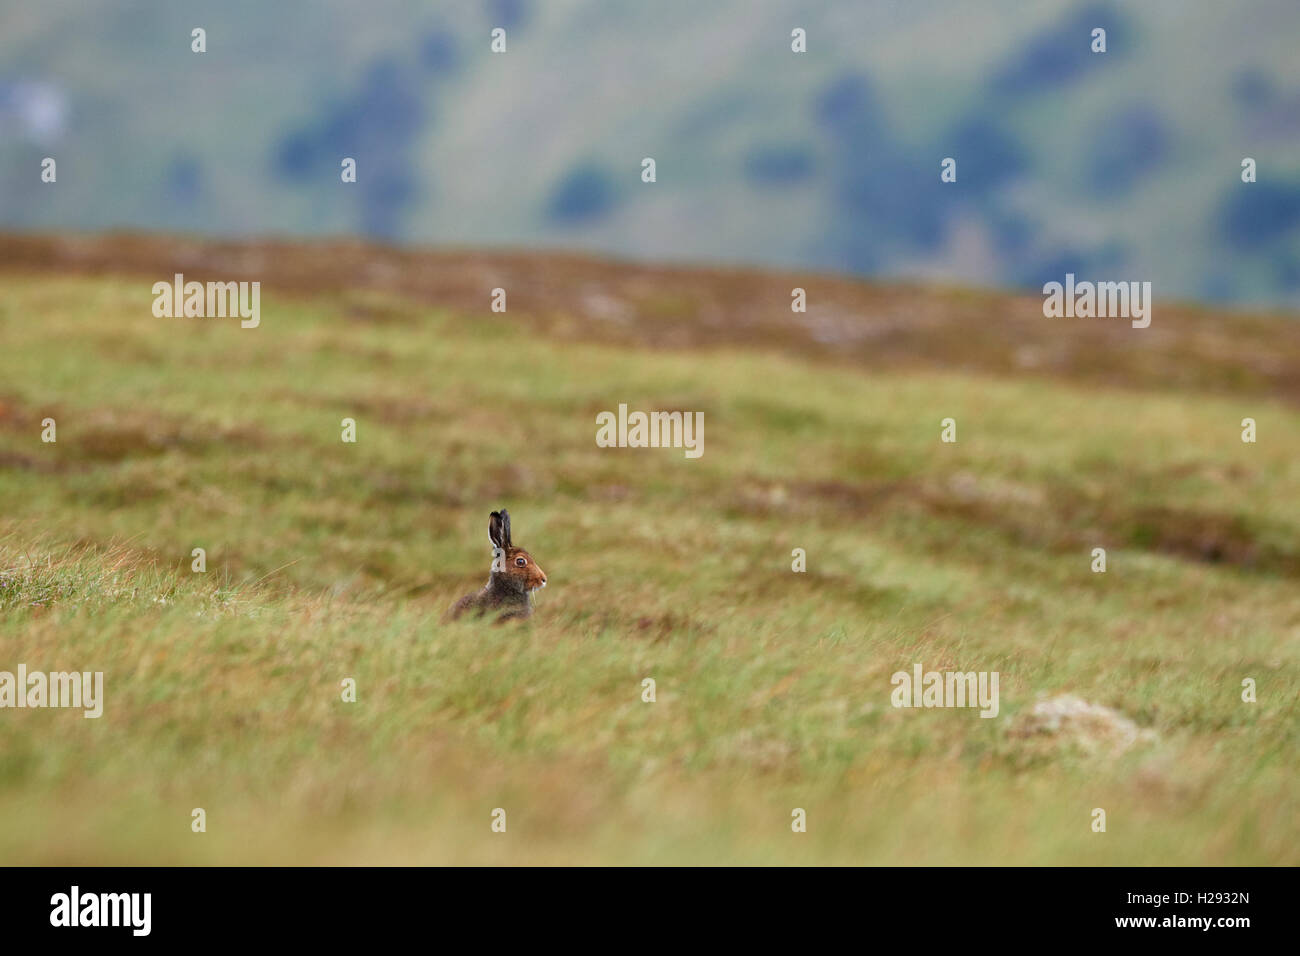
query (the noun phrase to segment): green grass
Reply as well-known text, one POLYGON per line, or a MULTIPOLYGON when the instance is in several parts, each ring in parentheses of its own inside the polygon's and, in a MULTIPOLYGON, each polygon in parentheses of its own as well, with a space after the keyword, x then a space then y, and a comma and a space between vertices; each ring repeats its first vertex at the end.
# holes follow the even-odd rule
POLYGON ((1300 625, 1300 414, 1281 398, 922 370, 871 369, 738 346, 660 352, 537 335, 520 316, 441 312, 396 299, 360 313, 340 296, 263 297, 262 325, 152 317, 148 279, 32 277, 0 276, 0 668, 103 670, 106 702, 99 721, 61 710, 0 710, 0 861, 8 863, 766 863, 1294 864, 1300 861, 1297 690, 1300 625), (486 578, 486 513, 503 505, 550 582, 527 624, 439 623, 446 606, 486 578), (1116 709, 1159 737, 1119 755, 1012 733, 1039 696, 1067 693, 1116 709), (889 675, 918 661, 928 669, 999 670, 1002 714, 891 708, 889 675), (595 414, 618 406, 703 410, 705 453, 597 448, 595 414), (1091 548, 1108 548, 1108 573, 1090 573, 1091 548), (958 443, 939 442, 940 419, 958 420, 958 443), (1260 443, 1242 444, 1239 422, 1258 420, 1260 443), (790 832, 791 808, 808 810, 808 833, 790 832), (42 418, 57 419, 58 443, 40 442, 42 418), (357 419, 358 443, 340 442, 342 418, 357 419), (507 834, 490 832, 493 808, 508 810, 507 834), (194 547, 207 549, 207 574, 189 571, 194 547), (1240 701, 1244 677, 1258 681, 1258 704, 1240 701), (207 810, 207 833, 189 831, 193 807, 207 810), (1092 808, 1107 810, 1107 833, 1090 831, 1092 808), (341 701, 340 681, 356 678, 359 701, 341 701), (790 571, 795 547, 807 549, 808 573, 790 571), (657 702, 641 702, 643 678, 657 681, 657 702))

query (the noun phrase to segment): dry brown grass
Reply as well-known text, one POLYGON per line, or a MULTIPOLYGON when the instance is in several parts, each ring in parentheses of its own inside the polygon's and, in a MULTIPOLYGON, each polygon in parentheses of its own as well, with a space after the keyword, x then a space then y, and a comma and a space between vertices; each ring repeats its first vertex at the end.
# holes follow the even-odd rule
POLYGON ((127 234, 71 237, 0 235, 0 270, 93 275, 123 274, 165 279, 178 272, 193 280, 258 280, 275 293, 342 298, 348 316, 360 324, 411 322, 421 309, 436 308, 471 314, 485 312, 492 288, 506 288, 510 312, 531 331, 558 338, 655 348, 767 348, 865 367, 941 369, 1150 389, 1180 389, 1275 397, 1300 404, 1300 323, 1283 314, 1239 314, 1162 301, 1158 288, 1152 327, 1134 331, 1125 320, 1044 319, 1041 297, 901 284, 881 285, 831 275, 653 266, 549 252, 407 250, 348 240, 297 242, 262 240, 227 241, 127 234), (791 313, 790 296, 794 286, 808 290, 808 313, 791 313))

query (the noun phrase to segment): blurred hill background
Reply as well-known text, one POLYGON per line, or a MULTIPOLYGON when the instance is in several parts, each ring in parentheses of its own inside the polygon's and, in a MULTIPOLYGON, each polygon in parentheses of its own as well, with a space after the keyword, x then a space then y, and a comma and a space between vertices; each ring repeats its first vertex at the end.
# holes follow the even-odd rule
POLYGON ((1300 5, 1291 0, 1102 2, 921 0, 870 4, 664 0, 648 4, 571 0, 465 3, 224 0, 220 3, 45 0, 0 12, 0 228, 34 231, 156 229, 224 236, 357 234, 386 241, 571 248, 656 260, 751 264, 1027 288, 1064 274, 1152 280, 1158 295, 1234 304, 1300 305, 1300 5), (58 160, 58 184, 38 185, 43 156, 58 160), (1246 155, 1259 161, 1259 182, 1242 184, 1239 165, 1246 155), (489 30, 508 30, 508 54, 489 53, 489 30), (338 162, 356 157, 360 181, 342 185, 338 162), (790 30, 807 29, 809 53, 790 53, 790 30), (940 160, 958 159, 958 183, 940 183, 940 160), (1088 34, 1106 28, 1109 53, 1091 54, 1088 34), (658 183, 639 181, 644 156, 657 159, 658 183), (207 29, 207 53, 190 52, 190 30, 207 29))

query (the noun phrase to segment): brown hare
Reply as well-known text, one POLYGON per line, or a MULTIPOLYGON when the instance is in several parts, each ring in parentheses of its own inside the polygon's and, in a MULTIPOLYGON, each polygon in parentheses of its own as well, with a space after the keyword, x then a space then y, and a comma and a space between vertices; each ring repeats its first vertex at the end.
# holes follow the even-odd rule
POLYGON ((481 590, 464 596, 449 609, 447 617, 454 620, 471 609, 478 614, 498 612, 497 621, 528 617, 534 612, 530 599, 537 590, 546 586, 547 577, 526 550, 512 546, 509 512, 503 509, 490 515, 489 534, 493 556, 489 580, 481 590))

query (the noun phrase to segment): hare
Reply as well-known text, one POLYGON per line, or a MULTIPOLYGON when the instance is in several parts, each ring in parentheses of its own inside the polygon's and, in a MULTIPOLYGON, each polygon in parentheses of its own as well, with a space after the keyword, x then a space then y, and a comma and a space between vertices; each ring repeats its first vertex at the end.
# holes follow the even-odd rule
POLYGON ((534 612, 530 599, 537 590, 546 586, 547 576, 527 552, 512 545, 509 511, 503 510, 490 513, 489 534, 493 556, 489 580, 481 590, 464 596, 449 609, 447 616, 454 620, 467 611, 474 610, 480 615, 486 612, 501 612, 497 617, 498 621, 528 617, 534 612))

